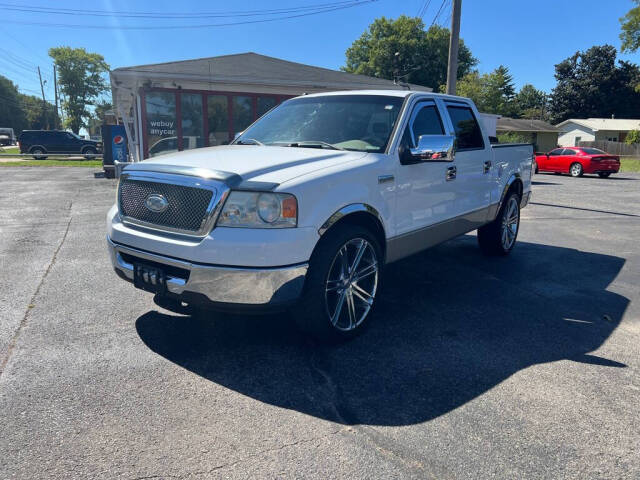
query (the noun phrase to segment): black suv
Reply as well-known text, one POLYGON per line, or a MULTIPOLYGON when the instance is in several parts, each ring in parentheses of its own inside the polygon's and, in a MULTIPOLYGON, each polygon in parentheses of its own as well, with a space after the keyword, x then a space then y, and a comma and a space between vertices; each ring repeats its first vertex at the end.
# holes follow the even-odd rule
POLYGON ((24 130, 19 137, 20 153, 27 153, 32 154, 35 159, 47 159, 46 154, 82 154, 88 159, 97 154, 102 153, 102 142, 91 140, 86 140, 76 134, 59 130, 24 130))

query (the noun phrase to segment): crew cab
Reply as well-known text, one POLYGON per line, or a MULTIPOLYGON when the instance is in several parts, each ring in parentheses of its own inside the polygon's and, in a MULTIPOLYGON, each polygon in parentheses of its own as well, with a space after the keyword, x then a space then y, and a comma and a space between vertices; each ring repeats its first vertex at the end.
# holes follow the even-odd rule
POLYGON ((107 242, 115 272, 137 287, 154 293, 157 304, 182 313, 187 308, 206 306, 227 309, 290 309, 300 327, 325 341, 342 340, 356 335, 366 324, 377 302, 384 275, 383 266, 477 228, 479 245, 486 254, 508 255, 514 247, 520 225, 520 210, 530 199, 533 152, 531 144, 491 145, 478 120, 478 113, 471 99, 421 92, 385 90, 313 94, 289 99, 257 120, 229 145, 173 153, 125 166, 119 181, 116 203, 107 215, 107 242))
POLYGON ((608 154, 600 149, 589 147, 567 147, 563 148, 557 148, 546 154, 537 154, 535 158, 535 169, 536 173, 542 171, 560 173, 567 173, 574 177, 578 177, 584 174, 597 174, 602 178, 607 178, 613 173, 617 173, 620 168, 620 161, 618 156, 608 154))

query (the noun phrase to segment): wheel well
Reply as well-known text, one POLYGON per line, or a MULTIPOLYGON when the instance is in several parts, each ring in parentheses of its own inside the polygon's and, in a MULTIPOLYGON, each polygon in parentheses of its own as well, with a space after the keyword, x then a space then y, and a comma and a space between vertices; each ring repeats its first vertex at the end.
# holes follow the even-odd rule
MULTIPOLYGON (((515 192, 519 195, 520 199, 522 199, 523 189, 523 184, 520 178, 516 178, 512 183, 507 191, 507 195, 511 192, 515 192)), ((506 194, 505 197, 506 199, 506 194)))
POLYGON ((44 152, 48 151, 42 146, 40 145, 34 145, 30 147, 29 152, 33 152, 36 149, 40 149, 44 152))
POLYGON ((345 215, 329 227, 329 229, 323 234, 325 235, 339 225, 347 224, 360 226, 370 231, 375 237, 378 240, 383 252, 383 258, 386 258, 386 237, 383 225, 378 218, 372 214, 362 211, 358 211, 345 215))
POLYGON ((86 145, 82 147, 81 152, 83 153, 89 150, 97 151, 97 150, 94 146, 90 145, 86 145))

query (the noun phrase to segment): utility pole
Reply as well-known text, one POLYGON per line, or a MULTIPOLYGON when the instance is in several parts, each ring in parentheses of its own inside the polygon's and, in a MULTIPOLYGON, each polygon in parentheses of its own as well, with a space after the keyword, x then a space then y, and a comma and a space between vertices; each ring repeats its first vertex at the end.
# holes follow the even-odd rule
POLYGON ((451 32, 449 50, 447 80, 446 93, 452 95, 456 95, 456 86, 458 62, 459 39, 461 8, 462 0, 452 0, 452 9, 451 32))
POLYGON ((58 90, 57 85, 56 66, 54 62, 53 69, 54 90, 55 100, 55 118, 56 128, 59 128, 59 118, 60 120, 58 105, 58 90))
MULTIPOLYGON (((44 125, 46 121, 46 101, 44 91, 43 83, 41 75, 40 67, 38 65, 38 72, 41 89, 43 102, 42 116, 42 120, 43 124, 44 125)), ((49 129, 48 122, 47 123, 47 129, 49 129)))

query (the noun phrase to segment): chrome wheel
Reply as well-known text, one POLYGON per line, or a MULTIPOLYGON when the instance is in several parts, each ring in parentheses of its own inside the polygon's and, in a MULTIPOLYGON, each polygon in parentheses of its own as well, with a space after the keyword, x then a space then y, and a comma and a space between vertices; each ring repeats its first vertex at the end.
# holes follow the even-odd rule
POLYGON ((362 323, 371 309, 374 301, 378 285, 378 273, 379 266, 377 257, 374 247, 366 240, 362 238, 353 238, 344 244, 338 251, 333 260, 326 279, 325 288, 325 300, 327 311, 332 325, 336 328, 343 331, 349 331, 354 329, 362 323))
POLYGON ((516 196, 511 196, 504 210, 502 219, 501 238, 502 247, 506 251, 510 250, 514 243, 517 235, 519 224, 519 216, 518 201, 516 196))
POLYGON ((582 166, 578 163, 573 163, 570 168, 570 172, 571 176, 576 177, 580 176, 582 173, 582 166))

